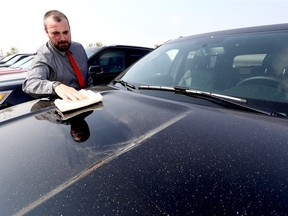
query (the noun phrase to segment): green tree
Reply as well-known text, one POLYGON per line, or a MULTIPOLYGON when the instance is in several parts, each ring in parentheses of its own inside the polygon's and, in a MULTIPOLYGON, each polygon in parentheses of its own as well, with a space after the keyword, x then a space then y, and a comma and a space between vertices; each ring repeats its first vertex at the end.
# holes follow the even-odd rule
POLYGON ((104 46, 102 42, 97 42, 95 43, 89 43, 88 47, 95 47, 93 46, 102 47, 104 46))
POLYGON ((10 51, 6 52, 6 56, 12 55, 18 53, 18 49, 14 47, 12 47, 11 46, 10 51))

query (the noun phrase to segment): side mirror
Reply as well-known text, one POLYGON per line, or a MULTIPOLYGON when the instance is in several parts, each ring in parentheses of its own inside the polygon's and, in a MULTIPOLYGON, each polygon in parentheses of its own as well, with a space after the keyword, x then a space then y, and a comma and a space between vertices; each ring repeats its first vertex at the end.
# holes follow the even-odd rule
POLYGON ((103 73, 103 70, 101 66, 99 65, 95 65, 97 66, 90 66, 89 68, 89 72, 92 74, 98 74, 103 73))

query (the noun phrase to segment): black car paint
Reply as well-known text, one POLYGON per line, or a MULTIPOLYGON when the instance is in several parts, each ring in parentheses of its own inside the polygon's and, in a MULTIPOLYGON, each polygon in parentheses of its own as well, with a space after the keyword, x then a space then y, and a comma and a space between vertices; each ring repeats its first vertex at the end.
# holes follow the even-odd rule
POLYGON ((101 91, 104 101, 98 104, 99 108, 88 114, 85 119, 89 126, 90 137, 82 143, 76 142, 71 138, 69 122, 60 122, 52 102, 42 100, 31 101, 20 106, 16 106, 0 112, 1 143, 0 164, 1 181, 0 210, 3 215, 21 215, 25 213, 29 215, 91 215, 91 211, 95 215, 168 215, 201 214, 212 215, 257 214, 260 208, 263 215, 284 215, 287 210, 288 183, 287 162, 288 143, 287 138, 287 120, 249 113, 169 101, 118 90, 101 91), (28 110, 33 110, 30 114, 26 114, 28 110), (239 131, 245 135, 240 137, 239 131), (258 128, 256 134, 254 128, 258 128), (16 130, 17 136, 13 134, 16 130))

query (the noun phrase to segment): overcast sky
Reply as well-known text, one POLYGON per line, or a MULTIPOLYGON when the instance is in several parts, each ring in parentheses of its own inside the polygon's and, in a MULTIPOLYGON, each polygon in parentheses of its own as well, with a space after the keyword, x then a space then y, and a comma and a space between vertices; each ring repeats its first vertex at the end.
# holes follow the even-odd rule
POLYGON ((35 52, 41 45, 47 41, 47 37, 44 32, 42 19, 45 12, 52 9, 60 10, 66 14, 70 22, 72 36, 72 40, 82 43, 85 48, 91 43, 101 42, 105 45, 116 44, 122 44, 146 46, 153 47, 157 44, 161 44, 168 40, 183 36, 211 31, 250 26, 280 23, 288 23, 288 1, 266 0, 228 0, 224 1, 212 0, 100 0, 82 0, 78 1, 64 0, 49 0, 45 1, 41 0, 5 0, 1 2, 0 13, 0 56, 2 51, 4 55, 12 47, 18 48, 19 52, 35 52))

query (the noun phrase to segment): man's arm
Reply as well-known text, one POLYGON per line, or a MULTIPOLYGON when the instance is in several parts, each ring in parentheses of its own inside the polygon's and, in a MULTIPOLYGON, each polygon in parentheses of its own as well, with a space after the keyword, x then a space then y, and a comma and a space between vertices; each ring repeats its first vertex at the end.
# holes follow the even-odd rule
POLYGON ((33 67, 31 71, 29 71, 26 79, 23 84, 23 91, 28 94, 36 98, 47 97, 52 96, 56 96, 56 95, 65 100, 71 100, 73 101, 78 100, 82 100, 86 99, 86 97, 74 88, 61 83, 62 82, 56 81, 52 81, 48 80, 48 78, 47 74, 52 73, 50 72, 46 72, 49 71, 49 67, 44 65, 41 66, 33 67))
POLYGON ((49 78, 50 73, 49 68, 47 65, 35 62, 30 72, 29 70, 26 78, 23 84, 22 88, 24 92, 36 98, 52 96, 50 95, 56 95, 54 91, 53 90, 53 83, 56 81, 50 81, 49 78))

